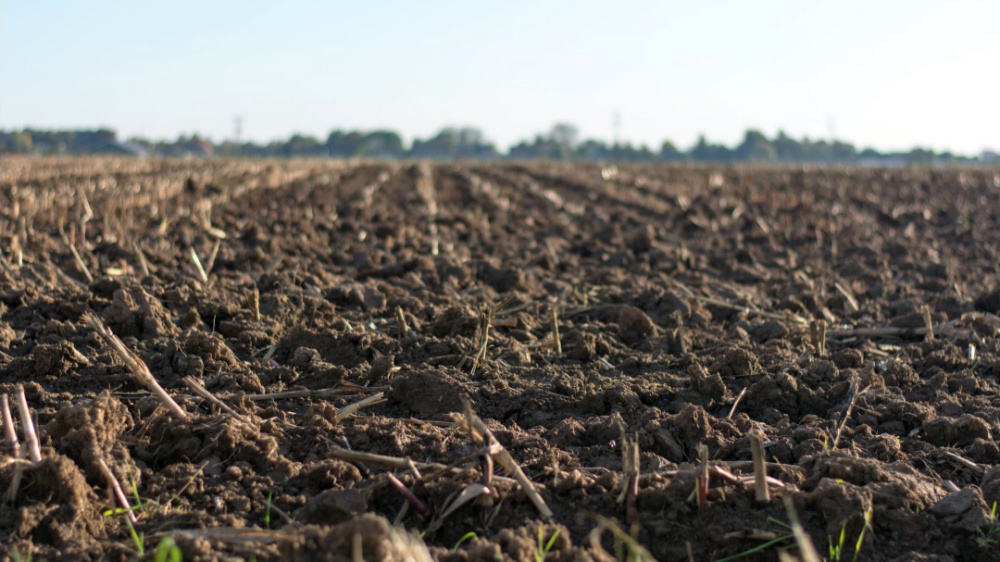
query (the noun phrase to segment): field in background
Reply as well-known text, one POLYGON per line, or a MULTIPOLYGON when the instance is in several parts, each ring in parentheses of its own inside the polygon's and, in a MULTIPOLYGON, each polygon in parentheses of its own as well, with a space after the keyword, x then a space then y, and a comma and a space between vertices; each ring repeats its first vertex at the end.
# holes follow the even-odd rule
POLYGON ((4 158, 0 207, 0 379, 23 455, 0 440, 0 559, 133 559, 175 542, 185 559, 398 560, 429 555, 442 560, 570 560, 651 555, 660 560, 776 559, 779 548, 804 555, 789 526, 793 511, 824 558, 869 560, 911 560, 916 552, 967 560, 1000 560, 1000 528, 993 507, 1000 498, 1000 317, 1000 171, 988 169, 870 169, 567 164, 4 158), (35 420, 39 455, 24 427, 35 420), (171 399, 159 398, 150 374, 171 399), (20 416, 21 392, 31 416, 20 416))

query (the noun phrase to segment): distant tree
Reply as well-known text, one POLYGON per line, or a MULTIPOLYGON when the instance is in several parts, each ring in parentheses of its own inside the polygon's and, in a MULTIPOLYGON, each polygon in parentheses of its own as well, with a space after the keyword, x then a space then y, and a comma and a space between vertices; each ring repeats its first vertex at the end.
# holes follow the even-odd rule
POLYGON ((612 161, 629 162, 651 162, 657 160, 657 154, 653 153, 647 146, 634 147, 631 143, 619 144, 617 143, 610 148, 610 156, 612 161))
POLYGON ((549 139, 556 144, 569 146, 571 147, 576 145, 579 134, 578 128, 572 124, 562 123, 556 123, 552 128, 549 134, 549 139))
POLYGON ((564 157, 563 148, 552 141, 551 138, 537 135, 532 143, 524 141, 510 148, 508 154, 510 158, 517 159, 561 159, 564 157))
POLYGON ((981 163, 989 165, 995 165, 1000 164, 1000 154, 994 151, 990 150, 984 150, 976 159, 981 163))
POLYGON ((479 145, 487 144, 484 134, 481 130, 473 127, 464 127, 457 130, 457 143, 459 147, 459 151, 462 153, 463 149, 467 151, 479 145))
POLYGON ((80 130, 75 132, 72 136, 72 142, 70 148, 73 152, 82 153, 89 153, 97 150, 101 150, 109 145, 117 142, 117 134, 114 130, 103 128, 95 130, 80 130))
POLYGON ((564 123, 556 123, 551 130, 547 139, 558 148, 558 158, 566 160, 571 158, 578 142, 579 132, 575 125, 564 123))
POLYGON ((46 153, 61 153, 66 152, 72 140, 73 135, 73 131, 60 131, 42 130, 26 129, 22 131, 30 136, 32 146, 31 151, 46 153))
MULTIPOLYGON (((850 143, 834 140, 793 139, 780 129, 772 141, 758 131, 748 129, 741 144, 732 149, 720 144, 709 143, 703 135, 686 154, 672 143, 664 141, 658 152, 628 143, 609 146, 598 140, 579 141, 576 126, 558 122, 549 132, 509 147, 508 158, 641 162, 688 160, 723 163, 736 161, 775 162, 860 163, 866 165, 1000 165, 1000 154, 987 150, 974 157, 946 153, 936 154, 931 149, 915 148, 907 152, 883 153, 871 148, 860 150, 850 143)), ((395 131, 381 130, 366 132, 333 130, 322 143, 313 136, 297 134, 285 141, 274 141, 266 144, 225 142, 216 146, 197 135, 180 134, 175 141, 150 141, 134 137, 128 142, 160 155, 215 154, 259 157, 320 156, 390 158, 413 157, 443 159, 495 159, 502 155, 476 127, 446 127, 427 140, 415 139, 410 150, 405 150, 402 140, 395 131)), ((36 130, 27 128, 20 131, 0 131, 0 152, 65 153, 126 152, 128 148, 117 145, 117 132, 108 128, 81 130, 36 130)))
POLYGON ((320 149, 323 145, 320 144, 316 137, 307 135, 295 134, 284 144, 282 152, 287 156, 315 156, 320 154, 320 149))
POLYGON ((92 142, 99 144, 108 144, 117 142, 117 134, 114 130, 106 128, 102 128, 93 132, 92 137, 92 142))
POLYGON ((31 151, 33 147, 33 136, 27 131, 23 131, 12 134, 11 152, 26 153, 31 151))
POLYGON ((575 152, 574 159, 589 161, 604 161, 609 160, 610 153, 608 148, 604 142, 592 139, 589 139, 577 145, 575 152))
POLYGON ((812 162, 829 163, 833 161, 833 158, 831 146, 827 141, 821 140, 809 143, 808 139, 802 144, 806 149, 808 160, 812 162))
POLYGON ((472 127, 446 127, 440 131, 432 138, 425 140, 416 139, 411 147, 410 156, 416 158, 449 159, 491 159, 499 156, 495 146, 488 141, 480 129, 472 127))
POLYGON ((375 158, 398 158, 402 156, 404 152, 403 144, 400 137, 395 131, 376 131, 366 134, 362 139, 358 151, 356 155, 361 156, 375 158))
POLYGON ((458 129, 451 127, 447 127, 438 132, 438 134, 426 140, 415 139, 410 151, 411 156, 417 158, 446 159, 453 159, 458 155, 460 137, 458 129))
POLYGON ((831 148, 831 152, 834 162, 847 164, 856 162, 857 156, 857 151, 853 144, 840 141, 833 141, 831 148))
POLYGON ((337 130, 330 133, 325 143, 326 150, 330 156, 343 157, 352 157, 356 156, 360 153, 364 139, 364 135, 358 131, 344 132, 337 130))
POLYGON ((0 132, 0 152, 7 153, 23 153, 31 149, 30 134, 26 140, 24 137, 25 132, 10 131, 12 132, 0 132))
POLYGON ((703 134, 695 146, 690 150, 690 155, 693 160, 703 162, 728 162, 732 161, 733 157, 732 151, 723 145, 717 145, 709 144, 703 134))
POLYGON ((919 148, 915 148, 905 155, 906 162, 910 165, 933 165, 935 162, 935 154, 933 150, 919 148))
POLYGON ((685 159, 685 154, 681 151, 670 141, 665 141, 661 146, 659 154, 659 159, 663 161, 670 162, 680 161, 685 159))
POLYGON ((771 163, 777 160, 776 151, 771 143, 760 131, 754 130, 747 130, 743 141, 736 149, 734 154, 737 160, 749 162, 762 163, 771 163))
POLYGON ((802 162, 804 157, 802 146, 799 142, 787 135, 783 130, 779 130, 778 134, 772 143, 778 162, 802 162))
MULTIPOLYGON (((236 142, 227 140, 222 142, 215 146, 215 154, 228 157, 243 156, 249 155, 243 152, 243 146, 236 142)), ((151 150, 152 146, 146 146, 147 150, 151 150)))

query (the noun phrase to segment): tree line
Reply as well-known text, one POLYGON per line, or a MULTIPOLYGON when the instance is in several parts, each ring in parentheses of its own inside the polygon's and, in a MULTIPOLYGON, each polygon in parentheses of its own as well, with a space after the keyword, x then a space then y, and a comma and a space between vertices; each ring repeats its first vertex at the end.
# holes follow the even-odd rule
POLYGON ((175 156, 239 156, 262 157, 403 159, 408 158, 447 160, 544 159, 574 161, 761 163, 806 163, 888 165, 1000 164, 1000 155, 990 150, 974 156, 938 153, 924 147, 902 152, 881 152, 872 148, 857 149, 852 143, 835 140, 794 139, 781 131, 771 139, 758 130, 747 130, 741 143, 733 147, 710 142, 703 135, 693 147, 683 150, 667 140, 658 149, 647 146, 580 138, 577 127, 560 122, 548 131, 503 150, 488 140, 481 130, 473 127, 447 127, 428 139, 416 139, 407 147, 399 134, 391 130, 359 131, 333 131, 324 139, 296 133, 286 140, 263 143, 226 141, 213 143, 196 135, 182 135, 173 141, 152 141, 140 138, 119 139, 116 131, 109 129, 51 131, 31 129, 0 131, 0 153, 61 154, 117 154, 175 156))

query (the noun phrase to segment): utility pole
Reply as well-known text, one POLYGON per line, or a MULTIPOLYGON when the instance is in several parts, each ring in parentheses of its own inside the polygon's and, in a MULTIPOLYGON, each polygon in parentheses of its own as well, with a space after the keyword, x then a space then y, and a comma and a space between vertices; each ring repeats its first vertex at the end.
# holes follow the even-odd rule
POLYGON ((242 116, 236 116, 234 119, 234 140, 237 145, 242 144, 242 132, 243 120, 242 116))
POLYGON ((618 146, 620 143, 620 136, 621 120, 619 111, 613 111, 612 121, 614 141, 614 146, 618 146))

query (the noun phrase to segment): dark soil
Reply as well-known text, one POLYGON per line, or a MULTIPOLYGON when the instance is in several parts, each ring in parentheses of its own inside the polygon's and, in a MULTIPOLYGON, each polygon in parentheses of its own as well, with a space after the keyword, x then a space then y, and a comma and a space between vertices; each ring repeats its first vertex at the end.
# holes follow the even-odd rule
MULTIPOLYGON (((850 559, 864 528, 858 560, 1000 560, 1000 526, 991 514, 1000 491, 1000 173, 995 170, 894 170, 564 165, 551 163, 445 164, 4 158, 0 205, 0 391, 13 397, 22 384, 40 434, 42 462, 13 461, 9 442, 0 441, 0 560, 129 560, 141 557, 99 465, 105 460, 136 508, 136 535, 148 558, 166 536, 177 542, 185 560, 418 560, 424 546, 439 560, 534 560, 539 539, 558 533, 546 561, 606 560, 617 548, 610 532, 590 534, 608 518, 660 560, 719 560, 789 535, 788 497, 821 555, 844 538, 842 559, 850 559), (555 517, 546 521, 502 463, 488 463, 464 423, 465 399, 533 482, 555 517), (171 415, 82 318, 91 310, 138 355, 189 416, 184 422, 171 415), (713 469, 704 503, 695 492, 706 446, 710 465, 750 477, 751 435, 761 431, 772 484, 770 502, 756 502, 752 484, 733 481, 713 469), (627 495, 622 450, 635 439, 639 447, 638 493, 627 495), (443 516, 461 492, 485 482, 490 491, 443 516), (198 381, 242 420, 189 389, 185 377, 198 381), (424 514, 389 481, 390 472, 418 498, 424 514), (344 407, 380 392, 385 399, 352 413, 344 407), (937 329, 933 339, 923 333, 925 304, 937 329), (815 347, 817 320, 826 324, 825 350, 815 347), (206 284, 191 261, 191 248, 208 271, 206 284), (850 331, 856 328, 892 328, 874 336, 850 331), (352 452, 388 456, 392 467, 352 452), (17 471, 22 475, 13 502, 8 498, 17 471), (93 279, 75 262, 72 243, 93 279)), ((780 547, 799 554, 791 537, 747 557, 775 561, 780 547)))

